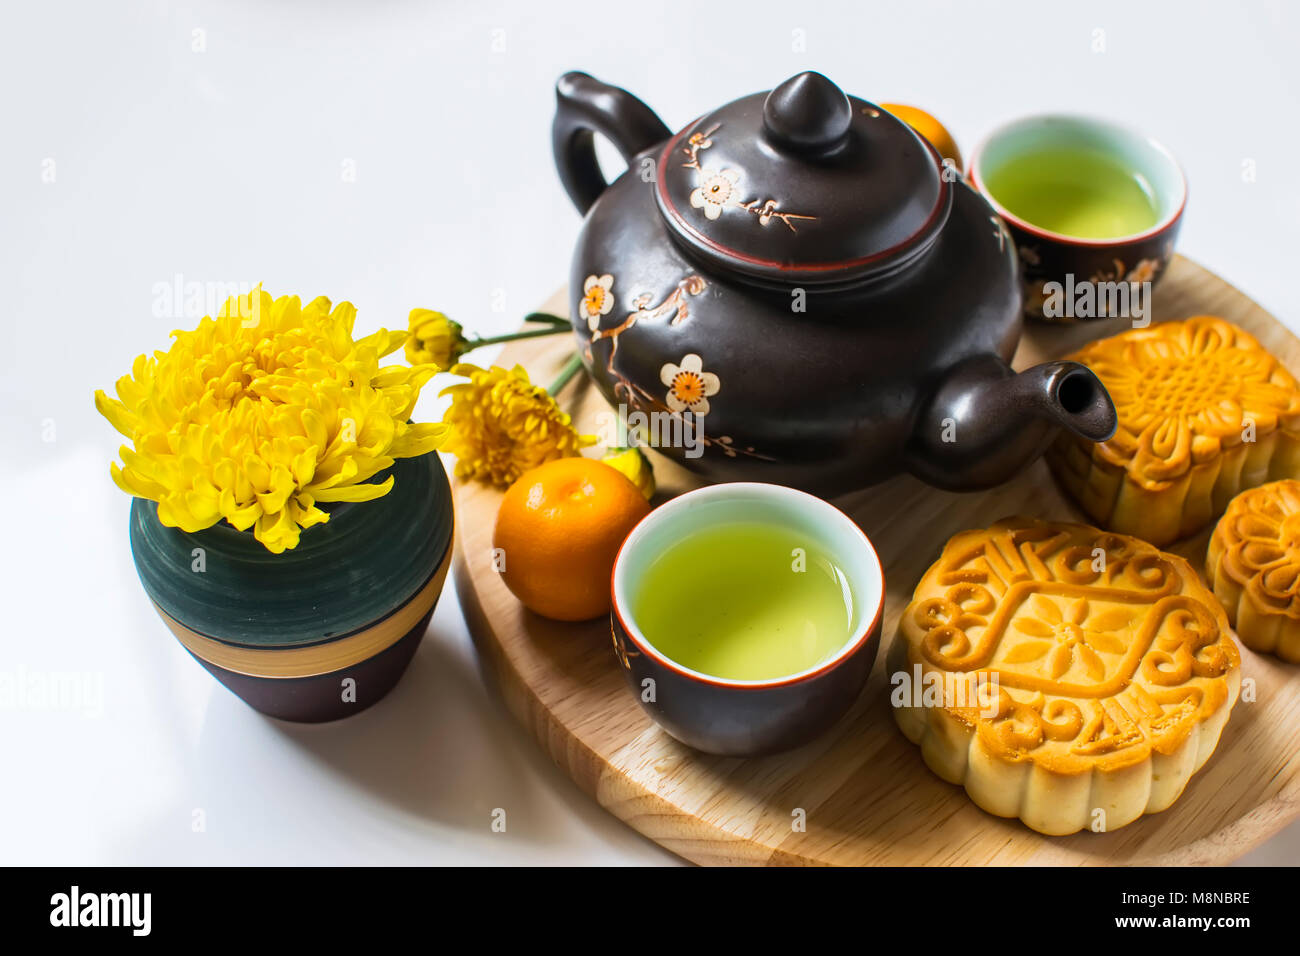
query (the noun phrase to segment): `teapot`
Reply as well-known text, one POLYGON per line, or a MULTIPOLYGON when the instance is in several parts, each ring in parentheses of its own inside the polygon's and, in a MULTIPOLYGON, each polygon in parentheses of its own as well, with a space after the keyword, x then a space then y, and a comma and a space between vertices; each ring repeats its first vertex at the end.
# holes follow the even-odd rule
POLYGON ((1102 383, 1084 365, 1058 360, 1013 373, 1009 364, 1022 330, 1022 291, 1016 252, 1006 227, 988 203, 910 127, 871 102, 849 96, 819 72, 802 72, 766 93, 749 95, 702 116, 674 134, 639 98, 573 71, 559 79, 552 145, 561 183, 584 218, 573 255, 569 297, 575 333, 587 370, 628 431, 708 480, 768 481, 828 496, 862 488, 904 471, 949 490, 981 489, 1006 481, 1039 456, 1061 428, 1093 441, 1107 440, 1116 430, 1116 411, 1102 383), (594 153, 594 133, 611 140, 629 167, 607 184, 594 153))

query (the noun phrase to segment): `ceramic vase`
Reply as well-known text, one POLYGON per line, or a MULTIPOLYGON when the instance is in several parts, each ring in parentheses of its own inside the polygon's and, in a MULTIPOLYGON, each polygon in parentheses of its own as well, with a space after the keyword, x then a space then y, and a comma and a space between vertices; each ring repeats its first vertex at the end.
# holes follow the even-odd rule
POLYGON ((371 501, 324 506, 331 519, 304 531, 298 547, 273 555, 247 531, 238 531, 224 522, 194 534, 160 524, 153 501, 134 499, 130 517, 130 547, 141 582, 160 616, 190 654, 232 692, 263 714, 291 721, 318 722, 350 716, 376 703, 394 687, 410 662, 430 620, 450 565, 454 521, 450 486, 436 451, 417 458, 398 460, 390 470, 395 482, 388 495, 371 501))

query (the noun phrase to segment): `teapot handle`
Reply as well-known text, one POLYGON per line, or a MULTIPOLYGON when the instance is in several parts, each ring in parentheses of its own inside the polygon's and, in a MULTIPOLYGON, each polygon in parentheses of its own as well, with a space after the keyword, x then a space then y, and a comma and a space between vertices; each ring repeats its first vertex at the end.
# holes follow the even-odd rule
POLYGON ((596 158, 592 133, 599 133, 611 141, 628 163, 640 152, 669 136, 670 132, 653 111, 640 100, 624 90, 605 84, 582 72, 569 72, 562 76, 556 86, 557 110, 552 129, 553 149, 557 169, 564 188, 580 212, 585 214, 607 185, 596 158))

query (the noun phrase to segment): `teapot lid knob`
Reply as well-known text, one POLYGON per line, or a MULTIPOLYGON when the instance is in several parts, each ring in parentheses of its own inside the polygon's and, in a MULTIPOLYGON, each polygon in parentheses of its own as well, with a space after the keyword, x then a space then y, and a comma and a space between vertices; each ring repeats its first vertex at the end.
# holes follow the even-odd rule
POLYGON ((800 150, 823 153, 837 146, 846 138, 853 118, 852 107, 846 94, 833 82, 819 72, 807 71, 790 78, 771 91, 763 105, 763 123, 768 134, 782 144, 800 150))

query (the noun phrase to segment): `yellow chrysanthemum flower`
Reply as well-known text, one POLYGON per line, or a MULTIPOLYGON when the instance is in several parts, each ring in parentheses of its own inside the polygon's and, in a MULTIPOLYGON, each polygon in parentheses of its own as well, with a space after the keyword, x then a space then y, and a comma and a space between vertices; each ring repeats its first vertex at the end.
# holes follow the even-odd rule
POLYGON ((443 422, 453 427, 443 448, 457 457, 455 473, 458 478, 483 481, 506 488, 528 470, 552 459, 579 455, 581 449, 595 443, 595 436, 579 435, 568 414, 563 412, 547 390, 532 383, 524 367, 517 365, 508 370, 497 366, 485 369, 466 363, 451 368, 452 373, 467 377, 470 381, 446 387, 442 393, 453 398, 443 422))
POLYGON ((462 326, 440 312, 428 309, 416 308, 409 313, 409 326, 410 334, 405 346, 406 359, 413 365, 433 363, 441 369, 446 369, 457 363, 470 344, 464 335, 462 326))
POLYGON ((401 348, 407 333, 382 330, 355 342, 352 336, 356 308, 320 296, 304 307, 296 295, 274 299, 259 287, 250 294, 229 299, 215 318, 205 317, 194 331, 176 331, 170 349, 135 359, 131 374, 116 382, 117 400, 97 390, 95 406, 132 444, 120 448, 122 464, 110 467, 113 479, 126 493, 158 502, 158 518, 165 525, 195 533, 224 519, 240 531, 252 528, 256 539, 274 554, 297 546, 302 530, 329 519, 318 503, 371 500, 387 494, 394 480, 369 481, 400 458, 419 456, 440 447, 448 428, 440 423, 408 424, 422 386, 439 370, 433 365, 379 367, 379 359, 401 348))
POLYGON ((633 483, 647 500, 653 499, 656 489, 656 485, 652 465, 642 450, 634 446, 610 449, 601 460, 622 473, 633 483))

